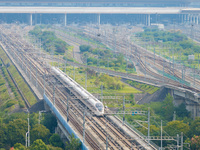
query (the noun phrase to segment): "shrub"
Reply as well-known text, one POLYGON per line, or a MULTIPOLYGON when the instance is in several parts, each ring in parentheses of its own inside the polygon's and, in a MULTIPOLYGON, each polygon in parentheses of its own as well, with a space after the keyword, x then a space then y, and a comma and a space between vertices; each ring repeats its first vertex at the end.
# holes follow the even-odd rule
POLYGON ((10 107, 16 104, 17 102, 13 100, 10 100, 6 102, 5 107, 6 108, 10 107))

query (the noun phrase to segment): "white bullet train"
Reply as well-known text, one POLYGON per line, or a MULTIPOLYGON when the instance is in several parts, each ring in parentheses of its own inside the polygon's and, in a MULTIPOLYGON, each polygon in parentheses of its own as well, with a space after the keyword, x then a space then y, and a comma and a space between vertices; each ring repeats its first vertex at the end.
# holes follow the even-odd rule
POLYGON ((70 87, 72 87, 84 100, 84 102, 91 111, 94 112, 95 115, 99 116, 103 116, 104 112, 104 106, 101 101, 100 101, 96 98, 90 93, 86 90, 80 85, 75 81, 72 79, 62 71, 58 68, 54 67, 52 67, 52 71, 63 81, 70 87))

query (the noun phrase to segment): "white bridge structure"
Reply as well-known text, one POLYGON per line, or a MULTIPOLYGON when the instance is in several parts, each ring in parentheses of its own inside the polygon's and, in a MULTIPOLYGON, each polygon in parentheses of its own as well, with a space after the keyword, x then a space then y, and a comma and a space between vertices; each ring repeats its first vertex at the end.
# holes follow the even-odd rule
POLYGON ((169 14, 174 15, 176 14, 181 15, 182 21, 183 22, 187 22, 197 24, 199 23, 199 20, 200 8, 195 8, 175 7, 25 7, 27 6, 21 7, 8 7, 2 6, 4 7, 0 7, 0 14, 30 14, 29 22, 31 26, 33 23, 33 18, 32 20, 34 14, 63 14, 64 16, 64 24, 66 27, 67 23, 67 14, 97 14, 97 23, 100 24, 101 20, 100 18, 101 14, 136 14, 143 15, 142 18, 145 22, 147 26, 150 26, 151 22, 151 15, 165 15, 169 14))

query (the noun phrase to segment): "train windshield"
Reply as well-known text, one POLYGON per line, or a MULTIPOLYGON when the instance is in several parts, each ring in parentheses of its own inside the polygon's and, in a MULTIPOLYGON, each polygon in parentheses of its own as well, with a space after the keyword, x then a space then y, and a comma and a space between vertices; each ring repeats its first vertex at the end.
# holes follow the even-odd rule
POLYGON ((96 103, 96 107, 100 112, 103 111, 103 107, 104 107, 102 103, 96 103))

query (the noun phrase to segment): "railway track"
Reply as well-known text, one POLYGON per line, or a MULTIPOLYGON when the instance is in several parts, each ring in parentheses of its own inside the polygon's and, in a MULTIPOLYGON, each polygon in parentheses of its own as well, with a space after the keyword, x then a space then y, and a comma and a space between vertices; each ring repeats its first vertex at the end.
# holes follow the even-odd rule
MULTIPOLYGON (((21 67, 26 65, 30 65, 26 69, 35 81, 37 77, 39 87, 44 88, 43 79, 44 81, 43 75, 48 74, 51 80, 48 85, 45 86, 46 90, 46 94, 48 95, 50 99, 53 99, 53 95, 50 93, 53 93, 52 87, 53 83, 52 80, 56 81, 61 85, 55 88, 57 94, 55 98, 55 104, 60 111, 65 115, 67 114, 66 107, 60 99, 64 99, 65 104, 66 103, 66 99, 70 97, 71 96, 68 90, 66 90, 67 85, 64 85, 60 82, 58 82, 58 79, 51 74, 50 69, 47 67, 43 69, 43 65, 45 64, 39 61, 38 62, 34 62, 38 60, 38 57, 32 53, 28 54, 28 52, 29 51, 24 51, 22 46, 23 42, 16 41, 12 39, 12 35, 9 36, 9 37, 4 34, 4 44, 13 52, 13 56, 17 56, 14 58, 18 60, 18 64, 21 64, 21 67), (22 54, 20 55, 15 51, 16 47, 20 52, 21 50, 22 54), (17 43, 12 43, 12 42, 16 42, 17 43), (38 78, 37 75, 35 75, 38 74, 38 78)), ((107 135, 109 140, 109 144, 108 144, 110 149, 129 149, 133 146, 131 145, 137 146, 132 142, 128 141, 128 137, 127 137, 118 129, 104 118, 98 118, 89 116, 86 116, 86 122, 90 124, 90 129, 96 134, 95 136, 101 141, 94 141, 95 138, 90 138, 92 137, 87 131, 85 137, 88 144, 94 149, 104 149, 102 148, 105 146, 107 135), (109 123, 105 126, 106 121, 107 122, 109 123), (103 147, 98 145, 102 145, 103 142, 103 147)), ((84 101, 79 98, 80 99, 74 100, 76 99, 71 99, 69 104, 70 108, 69 115, 69 122, 73 124, 76 128, 78 132, 82 135, 83 131, 82 122, 83 124, 83 109, 81 108, 87 107, 80 101, 84 101), (74 104, 78 103, 77 102, 82 106, 77 108, 74 104), (79 118, 79 121, 77 121, 77 118, 79 118)), ((90 112, 88 111, 88 113, 92 113, 90 112)))
MULTIPOLYGON (((154 54, 139 46, 135 44, 131 43, 126 44, 128 43, 124 39, 124 37, 121 37, 123 38, 117 40, 117 42, 112 38, 113 36, 114 38, 113 33, 107 33, 107 37, 104 36, 104 34, 100 33, 101 35, 102 36, 97 38, 97 37, 91 34, 91 31, 88 31, 86 28, 85 30, 85 34, 92 38, 94 38, 113 47, 117 47, 116 49, 126 55, 137 58, 140 63, 141 67, 142 65, 143 70, 146 70, 146 72, 155 77, 156 76, 159 80, 160 78, 159 82, 163 82, 163 78, 165 82, 163 83, 169 83, 174 86, 181 87, 198 92, 200 92, 200 89, 195 86, 189 86, 185 85, 173 80, 166 77, 164 77, 158 73, 151 71, 150 67, 147 65, 145 68, 144 58, 142 61, 141 57, 138 58, 138 56, 141 56, 145 57, 148 59, 146 61, 153 65, 155 65, 152 63, 152 59, 154 59, 154 54), (126 48, 130 49, 128 45, 134 49, 134 50, 130 51, 132 50, 127 51, 126 48), (133 56, 133 53, 137 55, 133 56), (106 39, 107 39, 107 41, 103 40, 106 39)), ((156 55, 155 56, 156 66, 161 70, 162 70, 163 62, 164 62, 166 67, 165 69, 166 73, 171 74, 172 74, 173 71, 175 73, 173 75, 181 80, 182 79, 182 75, 180 71, 175 68, 181 68, 175 64, 174 65, 174 70, 170 67, 168 66, 172 65, 172 63, 156 55)), ((185 75, 185 80, 191 83, 192 83, 194 79, 187 75, 185 75)), ((200 81, 196 80, 196 85, 200 86, 200 81)), ((128 34, 126 33, 123 35, 128 37, 128 34)))

